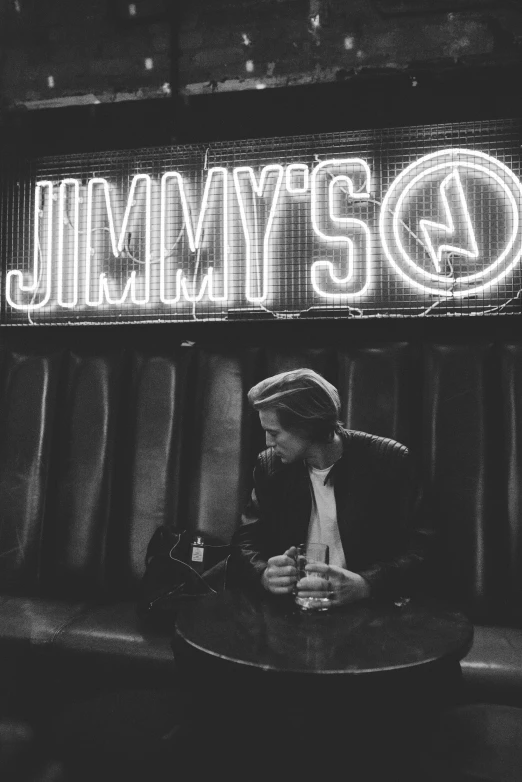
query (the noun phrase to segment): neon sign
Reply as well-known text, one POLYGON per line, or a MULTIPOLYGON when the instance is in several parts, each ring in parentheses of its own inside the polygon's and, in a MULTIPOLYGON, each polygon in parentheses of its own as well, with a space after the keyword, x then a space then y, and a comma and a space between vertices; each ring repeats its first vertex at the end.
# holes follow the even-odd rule
POLYGON ((161 205, 160 210, 161 218, 160 249, 160 301, 167 305, 174 305, 180 301, 182 293, 186 301, 195 303, 200 301, 206 292, 210 301, 227 301, 228 295, 228 178, 226 169, 217 167, 208 170, 196 231, 194 230, 183 177, 177 172, 166 172, 161 179, 161 205), (167 256, 166 239, 168 228, 168 208, 167 199, 169 182, 176 183, 182 210, 183 218, 191 253, 199 253, 202 244, 204 221, 217 178, 221 177, 222 197, 222 235, 223 291, 220 295, 215 292, 214 273, 213 267, 209 267, 207 274, 203 277, 198 294, 189 292, 186 279, 181 269, 177 269, 175 274, 176 290, 174 297, 169 297, 167 293, 167 256))
POLYGON ((318 236, 326 242, 346 243, 347 267, 345 277, 337 276, 332 262, 328 260, 314 261, 310 271, 314 290, 321 298, 332 299, 340 297, 350 299, 362 297, 370 286, 371 276, 371 235, 369 227, 365 222, 354 216, 338 216, 335 212, 335 201, 336 191, 340 188, 346 188, 345 192, 348 200, 370 199, 371 172, 367 162, 359 158, 334 160, 321 161, 313 170, 312 175, 311 217, 313 229, 318 236), (321 207, 326 201, 329 220, 345 227, 352 235, 334 235, 321 231, 319 218, 321 207), (361 234, 362 246, 359 250, 361 271, 359 276, 363 278, 356 284, 355 243, 354 234, 361 234), (320 272, 323 268, 327 272, 333 285, 333 290, 323 289, 320 284, 320 272), (326 194, 321 191, 320 182, 332 171, 344 170, 350 173, 332 174, 326 194), (363 185, 357 191, 354 186, 354 177, 357 170, 362 171, 363 185))
MULTIPOLYGON (((520 218, 522 211, 522 184, 510 169, 497 159, 478 150, 450 149, 429 154, 407 167, 395 180, 385 196, 380 217, 380 236, 386 256, 397 273, 415 287, 428 293, 459 298, 476 294, 498 283, 519 263, 522 253, 520 218), (414 195, 419 198, 423 187, 433 181, 438 184, 445 221, 442 225, 427 219, 419 220, 419 226, 424 237, 426 249, 436 272, 429 271, 409 250, 404 240, 404 229, 401 225, 401 215, 414 195), (475 236, 481 222, 476 219, 474 227, 462 181, 465 176, 469 190, 475 182, 487 190, 489 204, 495 205, 494 199, 500 202, 502 214, 498 216, 496 223, 503 223, 506 229, 504 240, 498 243, 500 251, 491 255, 480 252, 475 236), (444 252, 472 258, 475 262, 472 273, 443 275, 442 260, 444 252), (437 236, 443 240, 436 249, 433 242, 437 236), (447 194, 452 188, 454 193, 451 205, 447 194)), ((485 213, 489 220, 483 227, 490 228, 491 214, 485 213)))
POLYGON ((326 313, 354 309, 359 314, 420 314, 442 303, 455 313, 478 307, 501 308, 521 290, 522 222, 522 189, 519 160, 508 164, 491 152, 463 146, 442 146, 398 165, 371 152, 356 154, 355 141, 345 148, 318 152, 294 152, 228 166, 222 153, 218 165, 204 166, 159 164, 145 173, 140 165, 127 179, 98 170, 88 174, 59 176, 59 169, 37 174, 31 186, 31 248, 21 247, 5 275, 5 296, 11 321, 52 322, 62 319, 171 318, 225 318, 230 310, 294 317, 315 307, 326 313))

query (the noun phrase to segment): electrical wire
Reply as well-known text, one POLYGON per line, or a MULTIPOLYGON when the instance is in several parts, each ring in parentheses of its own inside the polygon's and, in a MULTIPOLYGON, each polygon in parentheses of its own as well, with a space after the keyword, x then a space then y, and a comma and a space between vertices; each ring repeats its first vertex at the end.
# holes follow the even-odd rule
POLYGON ((172 557, 170 557, 172 561, 176 562, 184 567, 189 570, 199 578, 203 583, 212 593, 217 594, 217 591, 212 588, 201 575, 200 573, 187 563, 182 560, 172 557))

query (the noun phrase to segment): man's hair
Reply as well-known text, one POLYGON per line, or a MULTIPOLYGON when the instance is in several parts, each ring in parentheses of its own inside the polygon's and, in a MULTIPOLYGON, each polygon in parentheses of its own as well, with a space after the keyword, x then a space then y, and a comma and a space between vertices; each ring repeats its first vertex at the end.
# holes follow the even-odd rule
POLYGON ((337 389, 320 375, 311 369, 299 369, 281 373, 268 378, 255 385, 248 393, 249 403, 257 410, 276 410, 281 426, 287 430, 296 430, 312 441, 329 441, 342 427, 340 420, 340 401, 337 389))

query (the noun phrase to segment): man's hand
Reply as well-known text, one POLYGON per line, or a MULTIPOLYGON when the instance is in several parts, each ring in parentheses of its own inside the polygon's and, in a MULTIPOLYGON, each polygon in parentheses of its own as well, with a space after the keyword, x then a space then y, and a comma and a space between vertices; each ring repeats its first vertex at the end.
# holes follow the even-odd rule
POLYGON ((358 574, 336 566, 319 563, 311 563, 306 566, 306 570, 310 575, 300 580, 297 585, 300 597, 330 596, 333 605, 343 605, 370 597, 370 585, 363 577, 358 574))
POLYGON ((261 577, 261 581, 265 589, 274 594, 287 594, 292 592, 297 579, 297 571, 295 565, 295 559, 297 552, 296 547, 291 547, 282 555, 273 557, 268 560, 268 565, 261 577))

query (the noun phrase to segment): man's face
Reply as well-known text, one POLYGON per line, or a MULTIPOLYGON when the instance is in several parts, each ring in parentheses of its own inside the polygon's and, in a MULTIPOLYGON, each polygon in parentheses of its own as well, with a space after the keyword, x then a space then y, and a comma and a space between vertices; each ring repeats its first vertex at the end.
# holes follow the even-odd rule
POLYGON ((260 423, 266 434, 266 443, 267 447, 273 447, 276 455, 280 457, 283 463, 291 463, 297 461, 303 460, 307 457, 311 442, 294 432, 285 429, 281 426, 276 410, 259 410, 260 423))

